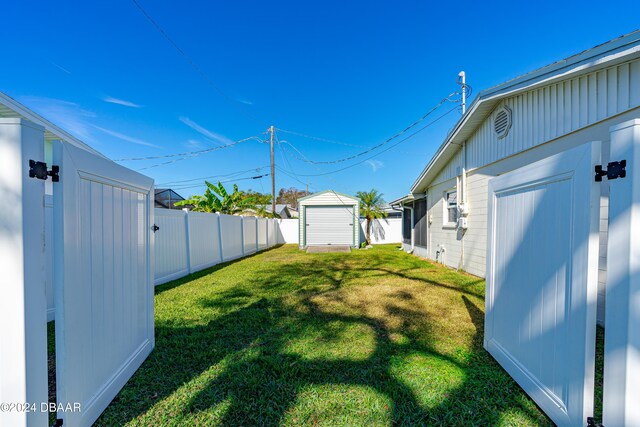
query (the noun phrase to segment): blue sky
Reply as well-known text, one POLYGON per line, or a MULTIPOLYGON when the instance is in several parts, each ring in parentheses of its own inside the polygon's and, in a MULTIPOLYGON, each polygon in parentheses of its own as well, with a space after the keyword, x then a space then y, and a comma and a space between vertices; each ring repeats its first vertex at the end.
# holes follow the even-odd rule
MULTIPOLYGON (((288 173, 276 172, 277 188, 309 185, 311 190, 332 189, 347 193, 376 188, 390 200, 405 193, 460 115, 455 110, 419 134, 370 160, 355 164, 370 156, 331 165, 315 165, 299 160, 329 161, 350 156, 386 140, 426 113, 444 97, 460 88, 455 83, 459 70, 465 70, 474 93, 640 27, 635 12, 636 2, 591 3, 587 2, 491 2, 287 1, 138 1, 207 77, 203 77, 162 37, 131 0, 116 0, 108 2, 8 2, 0 19, 4 57, 0 72, 0 89, 113 159, 162 155, 209 148, 254 136, 265 139, 268 126, 326 139, 330 142, 278 131, 281 144, 276 147, 276 164, 288 173), (350 165, 345 171, 330 173, 350 165)), ((241 179, 268 173, 269 146, 252 139, 239 145, 163 165, 150 167, 176 158, 122 163, 154 178, 159 186, 169 183, 184 195, 201 192, 199 177, 210 176, 262 192, 270 192, 270 177, 254 180, 241 179)), ((428 123, 456 106, 448 102, 423 123, 428 123)))

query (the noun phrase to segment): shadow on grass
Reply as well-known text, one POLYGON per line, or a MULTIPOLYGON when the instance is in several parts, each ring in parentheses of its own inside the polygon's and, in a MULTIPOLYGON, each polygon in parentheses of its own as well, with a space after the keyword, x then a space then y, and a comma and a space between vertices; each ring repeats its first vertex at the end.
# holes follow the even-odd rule
MULTIPOLYGON (((359 386, 374 391, 389 403, 376 415, 367 414, 369 408, 356 401, 347 410, 352 418, 339 424, 448 425, 497 425, 505 412, 518 411, 531 423, 546 425, 552 424, 482 348, 484 313, 476 304, 481 303, 482 295, 470 289, 477 278, 458 276, 460 286, 420 276, 418 269, 432 268, 429 264, 404 255, 372 254, 356 259, 334 254, 285 261, 271 267, 265 263, 251 275, 251 281, 197 300, 196 311, 223 313, 197 325, 161 320, 156 321, 156 349, 98 421, 97 425, 120 425, 132 422, 148 425, 189 423, 194 416, 208 424, 269 426, 330 423, 324 418, 346 409, 318 399, 315 409, 296 413, 294 409, 301 395, 318 386, 359 386), (442 350, 440 331, 434 329, 439 314, 424 309, 424 301, 416 298, 417 292, 436 291, 460 296, 459 309, 473 325, 469 344, 457 353, 442 350), (438 366, 457 372, 460 380, 443 386, 440 398, 427 401, 416 392, 414 381, 447 381, 446 375, 441 379, 438 366), (426 358, 437 366, 417 374, 398 375, 397 359, 405 357, 426 358), (392 279, 388 292, 364 301, 358 298, 361 294, 348 293, 352 284, 375 287, 392 279), (371 335, 371 346, 339 337, 337 330, 371 335), (320 344, 322 351, 295 352, 291 344, 301 340, 320 344), (397 271, 387 265, 402 260, 397 271), (331 354, 335 350, 348 354, 331 354), (405 287, 397 286, 399 280, 405 287)), ((240 262, 234 261, 159 287, 157 295, 240 262)), ((346 394, 339 399, 351 399, 346 394)))

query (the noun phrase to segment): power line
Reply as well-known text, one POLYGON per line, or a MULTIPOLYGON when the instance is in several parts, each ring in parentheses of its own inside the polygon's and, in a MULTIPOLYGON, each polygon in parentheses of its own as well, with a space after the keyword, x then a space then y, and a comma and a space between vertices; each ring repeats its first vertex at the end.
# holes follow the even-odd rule
MULTIPOLYGON (((230 179, 219 181, 220 183, 233 182, 241 181, 246 180, 253 180, 262 178, 271 175, 268 173, 265 174, 248 177, 234 179, 230 179)), ((204 186, 206 184, 196 184, 192 185, 184 186, 180 186, 172 188, 172 189, 177 190, 182 190, 192 188, 196 188, 204 186)))
POLYGON ((187 62, 200 76, 209 86, 217 92, 240 112, 248 118, 261 125, 261 126, 265 124, 260 120, 240 107, 239 102, 229 96, 218 86, 214 82, 202 68, 198 66, 196 62, 176 43, 160 25, 143 7, 137 0, 132 0, 133 4, 137 7, 144 16, 152 25, 187 62))
POLYGON ((123 158, 114 160, 115 162, 132 161, 152 160, 156 159, 169 158, 183 156, 195 156, 205 154, 209 152, 216 151, 221 149, 230 148, 240 143, 255 139, 263 143, 263 140, 255 136, 250 137, 246 138, 224 145, 200 150, 189 151, 180 153, 176 153, 164 155, 151 156, 139 157, 123 158))
POLYGON ((358 162, 342 168, 332 171, 316 174, 299 174, 299 176, 320 176, 331 175, 351 168, 363 163, 388 151, 403 142, 413 137, 424 130, 437 122, 452 112, 457 110, 457 107, 454 107, 416 131, 412 134, 402 139, 391 145, 385 149, 366 158, 358 162))
POLYGON ((162 186, 169 186, 178 184, 178 185, 190 182, 205 180, 214 178, 225 177, 223 178, 230 177, 240 175, 244 173, 251 172, 259 172, 263 169, 269 167, 269 165, 265 166, 254 168, 233 172, 226 174, 212 175, 183 180, 174 181, 170 181, 157 185, 162 186))
MULTIPOLYGON (((423 121, 434 112, 442 105, 447 102, 458 102, 458 100, 452 100, 451 97, 459 94, 459 92, 454 92, 443 99, 420 118, 402 130, 398 132, 384 141, 366 150, 344 158, 330 161, 316 161, 300 158, 298 160, 316 164, 333 164, 348 161, 363 156, 387 144, 405 133, 423 121)), ((314 139, 323 139, 315 137, 314 139)), ((310 136, 306 135, 304 136, 308 137, 310 136)))
POLYGON ((299 132, 291 131, 279 128, 276 128, 276 130, 289 134, 309 139, 321 141, 330 143, 340 145, 359 148, 366 148, 366 146, 362 145, 351 144, 333 140, 309 135, 300 133, 299 132))

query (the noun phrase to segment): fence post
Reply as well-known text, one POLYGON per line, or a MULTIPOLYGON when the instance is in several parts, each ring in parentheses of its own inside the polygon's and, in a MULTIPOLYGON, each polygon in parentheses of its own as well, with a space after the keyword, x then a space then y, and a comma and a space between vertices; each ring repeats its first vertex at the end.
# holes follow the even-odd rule
POLYGON ((245 255, 244 242, 244 217, 242 216, 240 216, 241 224, 241 241, 242 257, 246 256, 245 255))
POLYGON ((255 226, 256 230, 255 235, 256 245, 256 254, 259 250, 259 222, 258 217, 255 217, 254 215, 255 222, 255 226))
POLYGON ((221 219, 220 213, 216 212, 217 217, 218 235, 219 244, 220 256, 220 263, 224 262, 224 252, 222 236, 221 219))
POLYGON ((640 406, 637 401, 640 394, 640 247, 636 239, 640 232, 640 147, 640 119, 635 119, 610 128, 611 142, 611 161, 626 161, 626 177, 609 181, 610 194, 609 207, 609 226, 607 248, 607 273, 605 317, 606 332, 605 345, 603 399, 603 426, 629 426, 640 425, 640 406))
POLYGON ((188 275, 192 273, 191 256, 191 239, 190 232, 191 234, 189 219, 189 210, 187 208, 183 209, 185 219, 185 225, 186 247, 186 257, 188 275))
POLYGON ((47 348, 45 283, 44 224, 44 201, 45 181, 29 177, 30 160, 44 162, 44 128, 23 119, 13 118, 0 118, 0 197, 4 203, 0 213, 1 230, 0 235, 0 270, 3 274, 0 289, 0 389, 1 403, 37 403, 38 407, 34 412, 17 410, 0 412, 0 425, 7 426, 47 425, 47 413, 39 410, 40 402, 47 402, 47 348))

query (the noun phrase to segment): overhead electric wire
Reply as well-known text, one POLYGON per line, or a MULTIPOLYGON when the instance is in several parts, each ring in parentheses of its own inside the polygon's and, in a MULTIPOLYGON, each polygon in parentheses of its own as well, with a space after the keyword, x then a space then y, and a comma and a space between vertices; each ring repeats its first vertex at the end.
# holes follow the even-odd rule
POLYGON ((254 139, 263 142, 263 140, 256 136, 252 136, 225 145, 208 148, 206 149, 189 151, 180 153, 176 153, 164 155, 149 156, 141 157, 134 157, 117 159, 113 160, 116 162, 133 161, 154 160, 157 159, 167 158, 183 156, 188 156, 205 154, 209 152, 216 151, 221 149, 230 148, 238 144, 254 139))
POLYGON ((170 181, 160 184, 160 186, 166 186, 190 182, 211 179, 211 178, 226 177, 234 176, 253 171, 258 172, 264 169, 269 167, 268 164, 267 166, 263 166, 255 168, 248 169, 240 171, 233 172, 226 174, 212 175, 183 180, 174 181, 170 181))
POLYGON ((333 140, 309 135, 293 131, 291 131, 279 128, 276 128, 276 130, 289 134, 301 137, 330 143, 352 147, 361 148, 366 148, 366 146, 362 145, 351 144, 333 140))
POLYGON ((457 110, 457 107, 454 107, 416 131, 412 134, 402 139, 391 145, 385 149, 370 156, 360 161, 339 169, 332 171, 322 173, 314 174, 298 174, 302 177, 309 176, 322 176, 331 175, 351 168, 363 163, 384 153, 388 151, 403 142, 413 137, 424 130, 437 122, 452 112, 457 110))
POLYGON ((144 16, 152 25, 187 62, 200 76, 209 86, 217 92, 240 112, 246 117, 263 126, 265 124, 256 117, 250 114, 240 107, 239 102, 228 95, 218 86, 213 81, 208 75, 168 34, 162 27, 144 8, 137 0, 132 0, 133 4, 137 7, 144 16))
MULTIPOLYGON (((193 158, 214 151, 232 147, 238 144, 256 138, 254 137, 250 137, 223 146, 192 152, 182 153, 177 155, 183 155, 185 156, 169 161, 163 162, 137 169, 137 171, 141 171, 179 162, 184 160, 193 158)), ((174 157, 174 155, 169 155, 165 156, 159 156, 159 158, 170 157, 174 157)))
MULTIPOLYGON (((459 100, 452 100, 451 97, 460 93, 458 92, 454 92, 443 99, 420 118, 402 130, 398 132, 384 141, 361 152, 344 158, 328 161, 315 161, 307 159, 298 158, 298 160, 316 164, 333 164, 348 161, 363 156, 389 143, 405 133, 423 121, 434 112, 442 105, 447 102, 459 102, 459 100)), ((315 139, 321 139, 316 137, 315 137, 315 139)), ((309 137, 307 134, 305 137, 309 137)))
MULTIPOLYGON (((220 183, 233 182, 241 181, 246 180, 253 180, 262 178, 271 175, 268 173, 264 174, 255 176, 240 178, 229 179, 227 180, 219 181, 220 183)), ((179 187, 172 188, 172 189, 177 190, 182 190, 192 188, 196 188, 205 186, 204 182, 203 184, 197 184, 179 187)))

